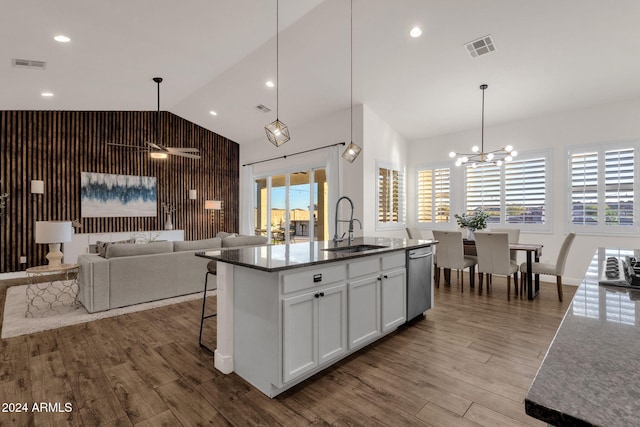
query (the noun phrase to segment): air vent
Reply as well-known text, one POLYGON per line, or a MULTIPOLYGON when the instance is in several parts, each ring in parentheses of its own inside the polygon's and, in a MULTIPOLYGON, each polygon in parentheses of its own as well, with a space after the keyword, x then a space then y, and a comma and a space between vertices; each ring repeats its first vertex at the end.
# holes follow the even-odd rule
POLYGON ((495 46, 490 34, 479 39, 470 42, 464 45, 472 58, 475 58, 489 53, 495 51, 495 46))
POLYGON ((271 109, 261 104, 259 105, 257 105, 256 108, 257 110, 262 112, 267 113, 271 111, 271 109))
POLYGON ((14 58, 12 61, 12 66, 18 68, 22 68, 35 69, 44 70, 46 67, 46 62, 42 61, 22 59, 18 59, 14 58))

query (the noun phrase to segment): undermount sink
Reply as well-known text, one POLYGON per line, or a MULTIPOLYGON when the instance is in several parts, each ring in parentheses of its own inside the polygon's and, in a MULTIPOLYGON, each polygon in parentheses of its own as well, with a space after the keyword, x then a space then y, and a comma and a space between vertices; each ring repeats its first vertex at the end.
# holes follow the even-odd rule
POLYGON ((361 245, 348 246, 344 247, 328 248, 322 250, 333 252, 343 253, 347 253, 362 252, 372 250, 386 248, 387 246, 361 244, 361 245))

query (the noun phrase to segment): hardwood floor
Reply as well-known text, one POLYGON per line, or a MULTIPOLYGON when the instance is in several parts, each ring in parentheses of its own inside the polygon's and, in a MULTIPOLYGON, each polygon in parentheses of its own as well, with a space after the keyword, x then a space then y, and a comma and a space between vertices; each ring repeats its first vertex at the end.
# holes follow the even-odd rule
MULTIPOLYGON (((62 404, 59 412, 0 413, 0 426, 60 426, 64 425, 105 426, 279 425, 450 426, 495 426, 544 425, 524 413, 524 397, 575 291, 574 287, 564 286, 564 303, 558 302, 555 284, 543 283, 540 296, 535 301, 513 298, 507 301, 505 278, 494 276, 492 288, 480 295, 466 288, 462 294, 454 278, 452 287, 441 285, 435 292, 435 308, 427 313, 426 319, 404 327, 274 399, 269 399, 236 375, 223 375, 213 368, 213 357, 198 346, 198 338, 201 301, 193 301, 74 326, 0 341, 0 403, 19 403, 49 402, 62 404), (64 412, 65 402, 72 405, 72 412, 64 412)), ((211 346, 215 347, 215 318, 211 318, 205 333, 211 346)), ((0 283, 0 307, 4 309, 5 287, 0 283)))

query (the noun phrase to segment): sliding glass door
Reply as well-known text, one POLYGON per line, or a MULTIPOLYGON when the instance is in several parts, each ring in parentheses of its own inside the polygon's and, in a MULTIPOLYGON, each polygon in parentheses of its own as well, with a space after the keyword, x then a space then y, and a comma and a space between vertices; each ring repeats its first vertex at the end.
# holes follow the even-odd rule
POLYGON ((328 236, 328 228, 327 185, 325 168, 305 170, 256 178, 254 182, 254 222, 256 226, 256 234, 266 235, 272 243, 277 244, 288 242, 303 242, 313 240, 326 240, 328 236))

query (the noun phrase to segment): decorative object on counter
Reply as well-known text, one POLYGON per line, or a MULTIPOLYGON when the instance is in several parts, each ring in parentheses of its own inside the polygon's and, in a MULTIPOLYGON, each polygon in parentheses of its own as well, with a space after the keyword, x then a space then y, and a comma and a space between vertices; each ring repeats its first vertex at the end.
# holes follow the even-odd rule
POLYGON ((461 215, 456 214, 454 215, 459 226, 468 230, 467 240, 475 240, 474 232, 477 230, 484 230, 487 226, 487 220, 490 215, 482 210, 477 210, 471 215, 464 213, 461 215))
POLYGON ((450 152, 449 155, 452 158, 458 157, 455 163, 458 167, 471 161, 471 166, 475 167, 480 163, 493 163, 498 166, 502 165, 503 162, 509 162, 517 155, 517 151, 510 145, 508 145, 499 149, 487 152, 484 151, 484 104, 485 90, 488 88, 488 84, 483 84, 479 87, 482 91, 482 107, 481 142, 481 148, 476 145, 472 147, 472 153, 463 154, 465 153, 450 152))
MULTIPOLYGON (((4 211, 6 207, 6 200, 9 196, 10 195, 6 192, 1 194, 0 195, 0 216, 1 218, 4 214, 4 211)), ((0 183, 2 183, 2 180, 0 180, 0 183)))
POLYGON ((31 187, 31 194, 44 194, 44 181, 40 180, 31 180, 30 189, 31 187))
POLYGON ((72 227, 75 229, 82 229, 83 227, 82 223, 80 222, 80 218, 79 218, 72 221, 72 227))
POLYGON ((363 149, 353 142, 353 0, 351 0, 350 3, 350 127, 351 135, 350 142, 342 154, 342 157, 349 162, 353 163, 363 149))
POLYGON ((174 204, 170 203, 166 203, 162 202, 162 208, 167 217, 164 227, 165 230, 172 230, 173 228, 172 219, 171 214, 177 210, 177 206, 174 204))
POLYGON ((276 120, 265 126, 266 135, 271 143, 278 147, 282 145, 290 140, 290 134, 287 126, 279 120, 279 32, 279 1, 276 0, 276 83, 276 120))
POLYGON ((70 221, 36 221, 35 232, 35 242, 41 244, 49 244, 49 252, 46 256, 50 267, 60 266, 62 263, 63 254, 60 250, 61 243, 72 241, 72 227, 70 221))
POLYGON ((151 232, 147 235, 142 231, 138 231, 140 232, 134 233, 131 235, 132 243, 151 243, 157 241, 157 240, 161 233, 159 232, 151 232))

